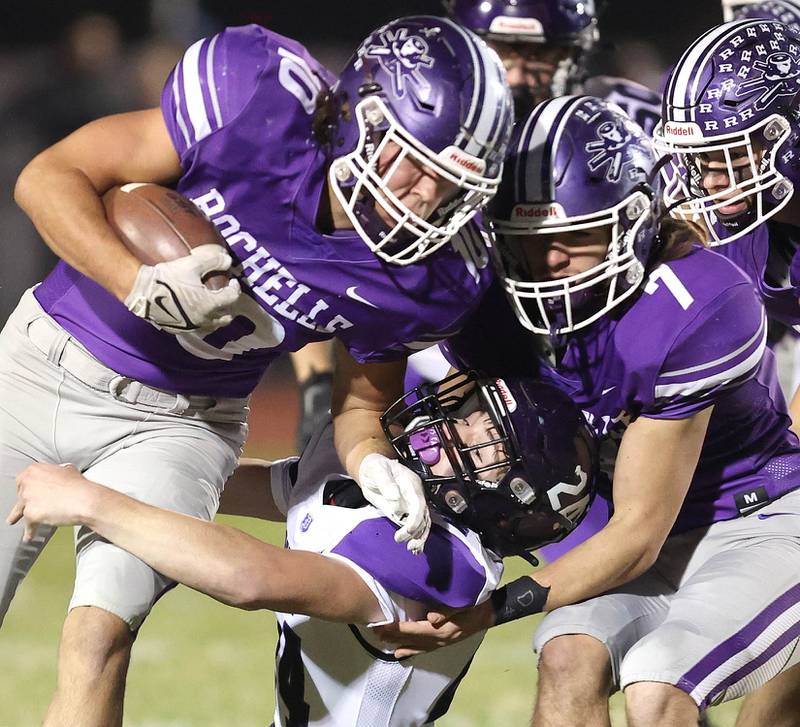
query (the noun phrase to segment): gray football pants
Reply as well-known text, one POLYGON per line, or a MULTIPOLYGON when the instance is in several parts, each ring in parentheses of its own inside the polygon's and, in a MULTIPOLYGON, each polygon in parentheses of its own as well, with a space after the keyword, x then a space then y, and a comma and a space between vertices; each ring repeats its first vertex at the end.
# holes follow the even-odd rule
MULTIPOLYGON (((21 543, 22 525, 9 526, 3 521, 16 500, 15 476, 33 462, 72 463, 88 478, 155 506, 208 519, 215 515, 223 485, 236 466, 246 435, 247 400, 187 397, 153 389, 116 374, 98 362, 43 311, 29 290, 0 334, 0 554, 0 624, 4 618, 15 591, 51 535, 51 529, 42 529, 33 543, 21 543)), ((156 600, 172 583, 136 558, 83 528, 76 532, 76 581, 70 607, 93 605, 115 614, 136 630, 156 600)))

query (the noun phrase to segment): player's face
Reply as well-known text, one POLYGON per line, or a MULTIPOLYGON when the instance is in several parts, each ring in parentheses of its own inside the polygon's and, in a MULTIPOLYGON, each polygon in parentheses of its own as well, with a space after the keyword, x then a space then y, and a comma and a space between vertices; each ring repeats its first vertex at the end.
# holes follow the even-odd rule
POLYGON ((512 89, 527 88, 533 98, 533 103, 537 104, 551 97, 553 78, 560 63, 570 57, 573 51, 570 47, 532 43, 508 43, 490 40, 489 45, 496 50, 505 68, 508 85, 512 89))
POLYGON ((602 263, 606 257, 611 239, 611 226, 604 226, 590 229, 532 236, 521 243, 527 257, 528 267, 533 282, 542 282, 562 279, 584 273, 602 263))
MULTIPOLYGON (((735 185, 752 178, 754 171, 754 165, 760 162, 761 153, 757 150, 753 159, 745 147, 730 151, 730 168, 724 151, 716 151, 697 154, 694 161, 700 174, 702 187, 709 194, 720 194, 719 199, 723 200, 738 195, 735 185)), ((735 216, 747 210, 753 199, 749 197, 731 204, 720 207, 718 211, 722 216, 735 216)))
MULTIPOLYGON (((474 467, 481 468, 507 461, 507 454, 501 441, 493 441, 499 439, 499 434, 494 422, 488 413, 478 410, 455 422, 454 427, 463 445, 467 447, 477 447, 469 452, 474 467)), ((431 470, 434 475, 448 477, 454 474, 451 464, 447 457, 443 455, 437 463, 431 466, 431 470)), ((507 464, 481 471, 480 478, 490 481, 499 481, 508 469, 507 464)))
MULTIPOLYGON (((428 219, 438 208, 454 199, 459 194, 459 187, 454 183, 443 179, 430 169, 416 160, 406 157, 397 162, 401 149, 397 144, 390 142, 382 152, 378 166, 379 173, 383 178, 389 172, 387 187, 400 201, 406 208, 423 219, 428 219), (396 163, 396 169, 392 168, 396 163)), ((389 226, 394 226, 396 222, 382 205, 378 204, 375 209, 380 218, 389 226)))

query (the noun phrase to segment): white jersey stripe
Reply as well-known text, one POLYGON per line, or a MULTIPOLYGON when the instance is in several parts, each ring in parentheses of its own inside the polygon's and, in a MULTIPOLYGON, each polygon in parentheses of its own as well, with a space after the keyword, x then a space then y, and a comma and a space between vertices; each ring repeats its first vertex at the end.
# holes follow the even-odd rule
POLYGON ((739 364, 708 377, 702 378, 694 381, 663 385, 656 385, 654 391, 656 399, 666 398, 678 395, 685 396, 691 396, 726 384, 755 370, 764 354, 766 346, 766 327, 764 327, 761 342, 751 355, 739 364))
POLYGON ((223 124, 218 99, 216 81, 214 73, 213 63, 215 46, 220 35, 215 35, 210 42, 206 62, 206 72, 207 84, 212 104, 216 122, 216 129, 221 128, 223 124))
POLYGON ((173 100, 175 107, 176 120, 183 136, 187 147, 191 145, 191 140, 188 129, 181 110, 181 92, 179 80, 182 76, 182 62, 179 62, 173 74, 173 100))
POLYGON ((756 333, 744 344, 734 351, 726 355, 715 360, 684 369, 674 371, 664 372, 659 375, 658 379, 680 376, 700 371, 718 366, 738 356, 754 345, 759 338, 763 338, 766 321, 765 315, 762 314, 761 323, 756 333))
POLYGON ((186 104, 188 110, 190 122, 193 128, 194 142, 198 142, 212 132, 206 109, 201 87, 199 61, 200 49, 207 40, 203 39, 189 47, 185 53, 182 65, 183 69, 183 81, 186 104))

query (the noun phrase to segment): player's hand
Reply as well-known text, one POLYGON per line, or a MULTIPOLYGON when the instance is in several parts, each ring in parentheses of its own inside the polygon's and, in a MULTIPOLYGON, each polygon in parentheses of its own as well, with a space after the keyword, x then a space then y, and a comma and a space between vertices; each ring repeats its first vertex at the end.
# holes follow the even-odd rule
POLYGON ((168 262, 141 266, 132 290, 125 300, 125 304, 131 312, 149 322, 158 328, 175 334, 191 331, 209 333, 230 323, 234 317, 230 310, 241 293, 240 283, 234 278, 221 290, 212 290, 203 283, 203 277, 212 272, 229 270, 233 261, 230 256, 220 245, 208 244, 191 249, 191 254, 168 262))
POLYGON ((394 655, 398 658, 413 656, 456 643, 488 628, 493 625, 493 613, 487 601, 480 605, 460 610, 446 610, 429 612, 425 621, 416 621, 400 622, 374 627, 375 633, 386 643, 395 647, 394 655))
POLYGON ((370 453, 361 462, 358 479, 365 498, 394 522, 401 526, 395 534, 395 542, 407 542, 407 549, 416 554, 421 554, 430 531, 431 521, 421 480, 414 472, 397 461, 376 453, 370 453))
POLYGON ((17 502, 7 517, 7 523, 13 525, 24 518, 25 524, 24 541, 29 542, 35 537, 38 524, 57 526, 81 524, 81 514, 85 511, 87 499, 94 485, 83 477, 73 465, 34 464, 29 466, 17 476, 17 502))

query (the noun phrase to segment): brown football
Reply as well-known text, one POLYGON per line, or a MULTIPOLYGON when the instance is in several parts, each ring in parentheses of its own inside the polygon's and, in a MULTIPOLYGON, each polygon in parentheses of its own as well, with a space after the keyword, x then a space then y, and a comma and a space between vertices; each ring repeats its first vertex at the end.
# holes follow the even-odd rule
MULTIPOLYGON (((150 265, 173 260, 190 254, 191 249, 206 244, 216 244, 227 248, 225 241, 213 223, 188 199, 171 189, 152 183, 131 183, 108 190, 103 197, 106 215, 111 226, 133 255, 143 263, 150 265)), ((214 290, 224 287, 230 279, 226 272, 213 271, 204 277, 205 285, 214 290)))

